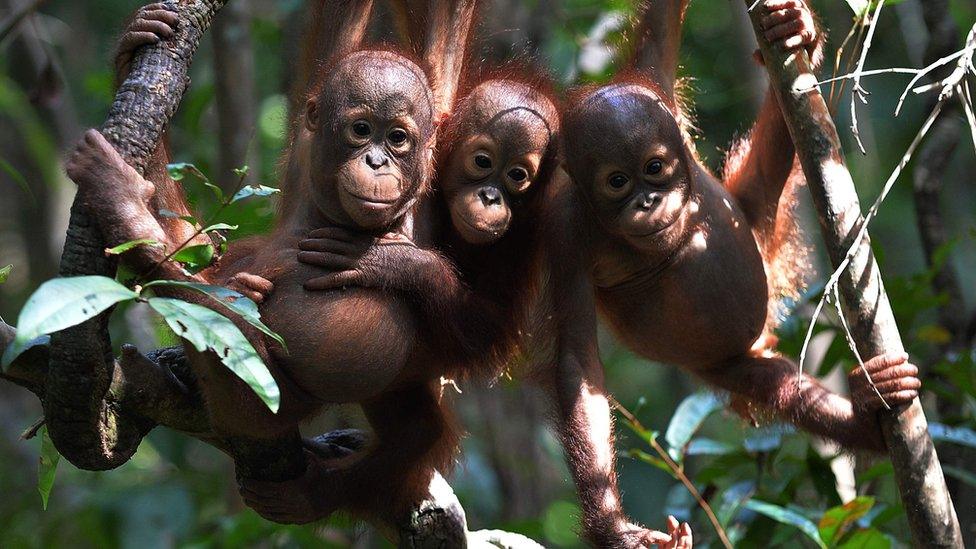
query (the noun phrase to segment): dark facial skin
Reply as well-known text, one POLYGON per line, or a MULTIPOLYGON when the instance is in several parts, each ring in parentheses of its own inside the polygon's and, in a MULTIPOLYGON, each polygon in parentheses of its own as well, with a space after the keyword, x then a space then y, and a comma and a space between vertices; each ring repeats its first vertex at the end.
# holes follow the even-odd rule
POLYGON ((661 99, 650 90, 634 84, 605 86, 581 102, 579 116, 572 118, 574 125, 566 129, 575 139, 567 143, 567 170, 580 176, 574 179, 605 230, 637 248, 652 250, 671 247, 681 232, 681 226, 670 229, 679 221, 687 206, 691 193, 692 161, 684 144, 674 116, 661 99))
POLYGON ((454 230, 467 242, 473 244, 488 244, 504 236, 512 221, 514 202, 534 190, 543 160, 550 146, 556 112, 548 98, 525 85, 503 80, 492 80, 478 86, 464 99, 451 120, 451 149, 439 174, 439 187, 447 203, 454 230))
POLYGON ((415 66, 398 56, 374 52, 368 54, 372 61, 365 71, 361 58, 368 53, 361 52, 347 57, 323 85, 324 94, 309 101, 306 110, 306 127, 312 134, 311 154, 312 164, 324 168, 310 173, 312 199, 326 219, 336 223, 374 230, 388 227, 403 214, 429 176, 430 148, 433 131, 431 95, 424 76, 415 66))

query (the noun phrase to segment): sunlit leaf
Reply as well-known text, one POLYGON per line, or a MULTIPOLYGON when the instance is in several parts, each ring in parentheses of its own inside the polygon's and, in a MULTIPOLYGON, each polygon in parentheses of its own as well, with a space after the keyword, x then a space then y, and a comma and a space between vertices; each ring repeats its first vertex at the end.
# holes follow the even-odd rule
POLYGON ((724 455, 736 451, 735 447, 729 444, 709 438, 700 437, 691 440, 688 444, 685 453, 686 456, 701 455, 724 455))
POLYGON ((280 192, 280 189, 261 185, 254 186, 248 185, 241 188, 234 196, 230 203, 234 203, 252 196, 266 197, 280 192))
POLYGON ((750 453, 770 452, 781 446, 783 435, 795 432, 795 430, 792 426, 785 424, 777 424, 752 430, 751 434, 743 440, 743 447, 750 453))
POLYGON ((189 246, 180 250, 174 255, 172 259, 184 264, 189 272, 193 273, 198 272, 211 264, 215 255, 215 248, 209 244, 189 246))
POLYGON ((665 472, 670 476, 674 477, 675 473, 666 462, 659 458, 641 450, 637 449, 631 449, 627 451, 627 456, 653 466, 665 472))
POLYGON ((137 247, 143 245, 156 247, 160 247, 164 244, 152 239, 139 239, 126 242, 115 247, 106 249, 105 252, 108 255, 118 255, 137 247))
POLYGON ((249 171, 249 166, 245 165, 238 168, 233 168, 233 172, 241 181, 248 175, 249 171))
POLYGON ((821 539, 817 527, 812 521, 796 512, 786 508, 758 500, 753 499, 746 502, 743 507, 766 516, 780 523, 792 526, 800 530, 823 549, 827 547, 821 539))
POLYGON ((38 489, 42 502, 42 507, 45 511, 48 505, 49 497, 52 490, 60 457, 59 453, 55 447, 50 437, 46 427, 41 427, 40 432, 41 446, 39 455, 38 472, 38 489))
POLYGON ((847 503, 827 510, 819 522, 818 527, 821 539, 828 545, 833 545, 841 539, 854 522, 866 514, 874 505, 875 501, 873 497, 861 496, 847 503))
POLYGON ((0 268, 0 285, 6 282, 13 267, 12 263, 0 268))
POLYGON ((217 223, 206 227, 202 232, 207 233, 214 231, 223 230, 227 230, 231 231, 236 230, 240 227, 237 225, 230 225, 226 223, 217 223))
POLYGON ((203 284, 180 281, 159 280, 144 284, 143 289, 150 288, 154 286, 173 286, 191 289, 206 295, 238 315, 244 320, 286 348, 283 338, 260 321, 261 316, 257 305, 250 299, 237 292, 221 286, 203 284))
POLYGON ((846 0, 848 5, 852 10, 856 16, 860 16, 864 14, 867 10, 869 6, 868 0, 846 0))
POLYGON ((669 446, 669 454, 677 461, 681 461, 684 448, 707 417, 724 406, 722 399, 712 392, 704 391, 691 395, 681 402, 672 417, 665 435, 665 439, 669 446))
POLYGON ((20 354, 25 350, 31 341, 40 336, 62 330, 81 323, 95 316, 119 302, 135 299, 137 294, 110 278, 99 276, 83 276, 79 277, 57 278, 43 283, 30 297, 20 312, 18 320, 16 337, 3 354, 2 364, 5 368, 20 354))
POLYGON ((208 350, 213 351, 227 367, 250 387, 273 412, 277 412, 280 402, 279 388, 267 367, 252 345, 238 328, 226 317, 208 308, 176 299, 155 297, 148 300, 149 305, 160 314, 175 333, 189 342, 200 352, 208 350))

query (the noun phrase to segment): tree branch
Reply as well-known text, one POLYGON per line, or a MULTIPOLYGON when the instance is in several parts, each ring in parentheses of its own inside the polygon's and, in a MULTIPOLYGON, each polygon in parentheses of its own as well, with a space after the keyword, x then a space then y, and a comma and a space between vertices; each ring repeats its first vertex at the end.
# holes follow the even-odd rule
MULTIPOLYGON (((787 53, 771 45, 763 36, 760 10, 753 10, 750 14, 764 60, 797 151, 815 205, 830 259, 835 267, 850 258, 849 266, 839 277, 839 290, 844 299, 844 311, 861 355, 871 357, 887 352, 903 351, 903 346, 867 235, 857 243, 856 252, 851 258, 847 252, 864 221, 852 178, 845 165, 837 131, 819 89, 806 90, 816 81, 806 52, 787 53)), ((940 463, 927 429, 927 423, 920 403, 917 399, 910 405, 878 414, 915 544, 928 547, 961 547, 962 539, 957 517, 947 490, 940 463)))

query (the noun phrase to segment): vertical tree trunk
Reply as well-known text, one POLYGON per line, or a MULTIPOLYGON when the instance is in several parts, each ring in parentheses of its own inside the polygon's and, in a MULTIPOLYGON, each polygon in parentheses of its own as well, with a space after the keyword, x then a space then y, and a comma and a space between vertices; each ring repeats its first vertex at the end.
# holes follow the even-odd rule
MULTIPOLYGON (((816 83, 806 52, 787 54, 770 44, 763 36, 760 10, 752 10, 751 17, 764 60, 793 140, 812 195, 831 262, 835 267, 842 263, 863 221, 853 181, 845 165, 837 131, 819 89, 799 92, 816 83)), ((962 547, 961 532, 920 402, 916 399, 912 404, 878 414, 915 545, 929 547, 962 547)), ((865 239, 857 244, 856 253, 839 281, 839 287, 844 303, 844 310, 860 355, 868 357, 904 349, 869 241, 865 239)), ((754 0, 744 0, 748 8, 754 0)))
POLYGON ((214 68, 218 125, 218 150, 216 178, 217 184, 226 191, 234 190, 239 180, 232 170, 247 165, 252 173, 260 173, 257 154, 255 69, 251 31, 251 12, 249 0, 236 0, 222 10, 221 17, 214 22, 212 33, 214 47, 213 64, 214 68))

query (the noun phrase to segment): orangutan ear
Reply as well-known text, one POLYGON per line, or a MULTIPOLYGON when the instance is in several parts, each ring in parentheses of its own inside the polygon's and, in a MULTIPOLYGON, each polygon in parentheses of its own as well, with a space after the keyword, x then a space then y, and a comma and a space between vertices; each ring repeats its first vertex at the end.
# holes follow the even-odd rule
POLYGON ((312 98, 307 101, 305 111, 305 125, 308 130, 314 133, 314 132, 318 131, 320 122, 319 117, 318 99, 312 98))

